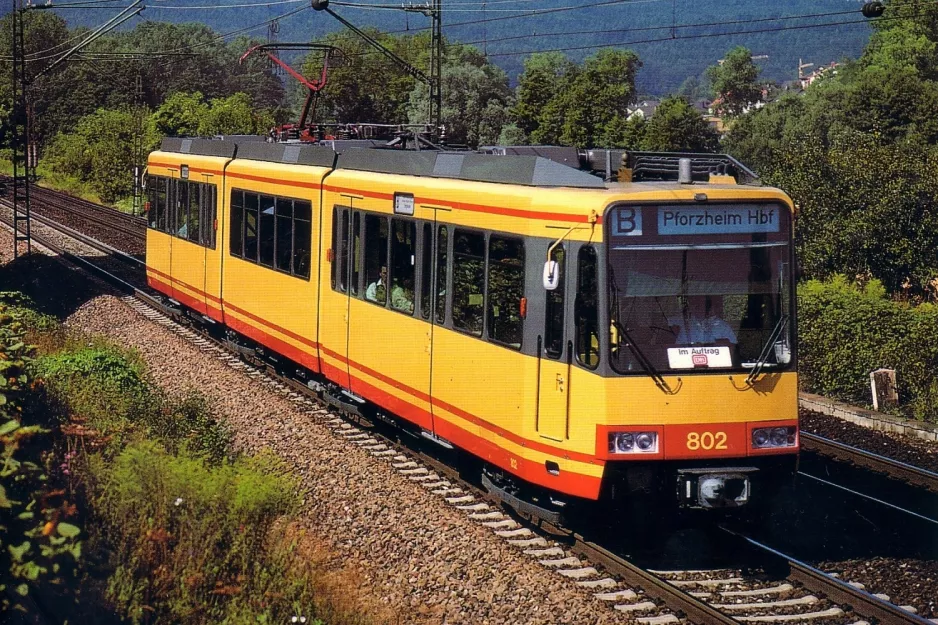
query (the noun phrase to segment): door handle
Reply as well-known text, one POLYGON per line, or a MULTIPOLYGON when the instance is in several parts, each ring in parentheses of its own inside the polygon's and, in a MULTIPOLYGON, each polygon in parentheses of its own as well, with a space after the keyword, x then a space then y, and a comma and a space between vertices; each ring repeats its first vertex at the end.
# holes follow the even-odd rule
POLYGON ((564 378, 559 372, 556 376, 556 390, 561 393, 565 392, 564 391, 564 378))
POLYGON ((427 340, 425 349, 426 353, 430 354, 432 349, 432 335, 429 331, 426 335, 427 340))

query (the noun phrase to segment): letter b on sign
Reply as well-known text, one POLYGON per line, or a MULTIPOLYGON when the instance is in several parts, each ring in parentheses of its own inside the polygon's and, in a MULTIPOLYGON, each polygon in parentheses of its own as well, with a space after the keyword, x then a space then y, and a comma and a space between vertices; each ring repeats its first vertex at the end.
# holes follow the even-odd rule
POLYGON ((638 236, 642 235, 642 215, 640 207, 619 207, 614 212, 612 224, 612 236, 638 236))

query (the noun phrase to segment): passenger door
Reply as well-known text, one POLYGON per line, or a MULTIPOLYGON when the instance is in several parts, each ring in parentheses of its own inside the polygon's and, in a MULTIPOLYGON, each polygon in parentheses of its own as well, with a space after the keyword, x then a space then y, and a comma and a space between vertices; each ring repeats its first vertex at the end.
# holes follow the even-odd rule
POLYGON ((202 244, 203 196, 208 185, 195 183, 185 180, 177 180, 175 198, 175 222, 172 229, 174 238, 171 250, 171 262, 174 296, 180 302, 200 313, 206 314, 205 299, 206 276, 205 271, 207 248, 202 244))
POLYGON ((350 245, 350 241, 357 241, 357 236, 352 234, 352 209, 344 207, 335 207, 333 213, 333 248, 334 252, 333 269, 333 290, 329 292, 336 305, 323 320, 325 336, 335 337, 336 341, 326 349, 335 355, 335 366, 329 368, 336 372, 331 376, 344 388, 351 389, 349 356, 350 324, 350 298, 351 294, 350 283, 352 264, 360 253, 360 245, 350 245))
POLYGON ((545 320, 544 335, 539 339, 538 370, 538 407, 536 429, 541 437, 560 442, 568 438, 569 401, 571 365, 573 354, 572 346, 567 344, 565 336, 565 317, 567 273, 565 249, 559 246, 552 251, 551 259, 558 263, 560 274, 560 283, 555 291, 546 291, 545 320))
POLYGON ((422 224, 409 217, 355 212, 355 219, 361 218, 364 231, 362 235, 363 263, 353 265, 352 289, 360 289, 350 301, 349 357, 352 389, 355 394, 385 406, 392 412, 431 431, 433 427, 430 409, 430 327, 421 317, 421 310, 416 298, 422 224), (356 272, 361 272, 363 279, 356 286, 356 272))

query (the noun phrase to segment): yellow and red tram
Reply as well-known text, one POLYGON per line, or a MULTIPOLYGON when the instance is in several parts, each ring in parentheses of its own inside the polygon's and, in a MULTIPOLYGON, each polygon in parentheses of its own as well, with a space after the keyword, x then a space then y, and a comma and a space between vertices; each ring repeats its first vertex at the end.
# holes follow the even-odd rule
POLYGON ((543 150, 494 150, 516 154, 423 152, 220 140, 169 139, 149 157, 147 280, 175 306, 351 409, 380 411, 430 439, 478 457, 499 480, 486 481, 497 490, 504 484, 591 500, 657 493, 688 507, 738 507, 761 495, 763 486, 794 471, 798 441, 791 200, 778 189, 735 183, 722 159, 715 168, 689 159, 680 164, 684 181, 662 179, 660 162, 679 165, 679 158, 652 154, 644 163, 629 155, 615 182, 575 166, 620 157, 620 153, 588 156, 568 165, 542 156, 543 150), (653 181, 640 181, 642 171, 658 172, 653 181))

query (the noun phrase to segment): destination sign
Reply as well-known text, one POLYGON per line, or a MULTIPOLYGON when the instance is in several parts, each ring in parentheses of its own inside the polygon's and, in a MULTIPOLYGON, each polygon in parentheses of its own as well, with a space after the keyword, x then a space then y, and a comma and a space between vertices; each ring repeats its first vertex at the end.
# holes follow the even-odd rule
POLYGON ((778 206, 750 206, 748 207, 659 207, 658 212, 658 235, 744 234, 749 233, 774 233, 780 230, 780 218, 778 206))

